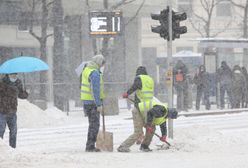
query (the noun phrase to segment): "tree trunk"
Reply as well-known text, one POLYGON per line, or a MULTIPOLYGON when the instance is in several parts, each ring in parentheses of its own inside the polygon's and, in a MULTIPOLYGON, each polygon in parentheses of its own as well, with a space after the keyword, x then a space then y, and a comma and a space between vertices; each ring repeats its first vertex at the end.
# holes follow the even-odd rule
MULTIPOLYGON (((40 91, 40 99, 42 100, 46 100, 47 96, 46 98, 46 94, 47 90, 46 92, 47 78, 47 72, 45 71, 41 71, 40 74, 40 84, 41 82, 40 91)), ((46 40, 42 40, 40 43, 40 59, 46 62, 47 62, 46 47, 46 40)))
POLYGON ((68 111, 69 89, 68 84, 67 86, 68 78, 67 73, 68 69, 67 67, 68 63, 67 58, 65 53, 64 55, 64 49, 63 26, 63 9, 61 0, 56 0, 54 1, 53 12, 54 33, 54 53, 53 51, 54 57, 54 61, 53 59, 54 65, 53 64, 54 72, 53 70, 54 74, 53 73, 54 80, 53 80, 56 85, 54 87, 54 92, 55 98, 54 102, 55 106, 62 110, 63 111, 68 111))

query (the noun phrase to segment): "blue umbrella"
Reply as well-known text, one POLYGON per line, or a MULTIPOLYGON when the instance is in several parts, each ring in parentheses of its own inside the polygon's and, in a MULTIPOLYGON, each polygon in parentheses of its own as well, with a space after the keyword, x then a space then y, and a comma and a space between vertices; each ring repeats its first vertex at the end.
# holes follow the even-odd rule
POLYGON ((39 71, 48 70, 49 68, 47 64, 43 61, 37 58, 33 57, 26 56, 22 56, 20 57, 14 58, 7 61, 3 63, 0 67, 0 73, 6 74, 15 73, 19 73, 30 72, 39 71))

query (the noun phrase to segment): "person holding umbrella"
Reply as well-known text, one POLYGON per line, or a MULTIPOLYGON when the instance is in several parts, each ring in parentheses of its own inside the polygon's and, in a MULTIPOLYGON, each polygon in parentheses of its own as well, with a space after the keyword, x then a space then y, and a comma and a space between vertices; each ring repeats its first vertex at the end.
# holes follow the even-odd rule
POLYGON ((6 126, 7 125, 9 129, 9 144, 12 148, 16 148, 17 127, 17 114, 16 116, 18 102, 17 98, 25 99, 28 97, 28 93, 24 90, 23 91, 23 86, 21 80, 17 78, 17 73, 14 73, 10 74, 6 74, 0 81, 0 137, 3 139, 4 134, 6 126))

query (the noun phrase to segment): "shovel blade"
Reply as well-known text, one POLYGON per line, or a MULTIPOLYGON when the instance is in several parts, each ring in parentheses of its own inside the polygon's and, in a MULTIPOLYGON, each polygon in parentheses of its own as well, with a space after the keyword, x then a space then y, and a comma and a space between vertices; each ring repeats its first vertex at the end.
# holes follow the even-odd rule
POLYGON ((103 151, 105 151, 112 152, 113 150, 113 133, 111 132, 107 132, 99 131, 97 138, 96 145, 97 148, 103 151))

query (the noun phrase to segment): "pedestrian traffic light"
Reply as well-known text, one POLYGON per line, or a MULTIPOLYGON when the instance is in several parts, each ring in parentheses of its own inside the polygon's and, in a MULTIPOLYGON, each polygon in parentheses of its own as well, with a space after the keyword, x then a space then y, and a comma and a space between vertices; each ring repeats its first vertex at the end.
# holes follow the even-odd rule
POLYGON ((185 12, 181 13, 172 11, 172 40, 174 40, 176 38, 180 38, 180 35, 186 33, 187 31, 187 27, 185 26, 180 26, 180 21, 183 21, 187 19, 187 16, 185 12))
POLYGON ((159 21, 161 25, 153 27, 152 25, 151 30, 152 32, 160 34, 160 38, 161 37, 165 39, 168 39, 169 37, 169 31, 168 33, 169 27, 168 28, 169 24, 168 17, 169 12, 169 8, 163 10, 159 13, 161 14, 151 14, 151 18, 154 20, 159 20, 159 21))

